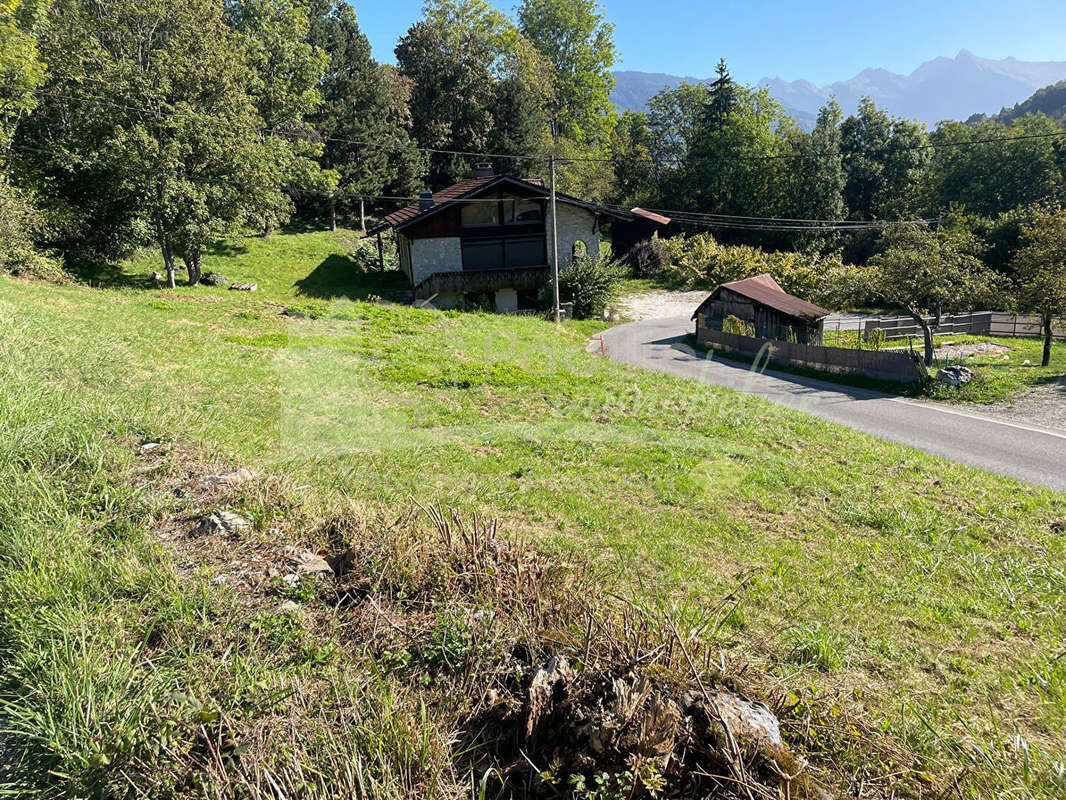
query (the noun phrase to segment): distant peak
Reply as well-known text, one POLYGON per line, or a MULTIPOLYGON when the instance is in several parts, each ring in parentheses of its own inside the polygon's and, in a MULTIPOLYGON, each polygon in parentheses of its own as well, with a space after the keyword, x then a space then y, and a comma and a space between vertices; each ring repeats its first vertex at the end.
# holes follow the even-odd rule
POLYGON ((966 60, 971 61, 976 59, 976 56, 970 51, 964 48, 959 51, 956 56, 956 61, 961 61, 966 60))

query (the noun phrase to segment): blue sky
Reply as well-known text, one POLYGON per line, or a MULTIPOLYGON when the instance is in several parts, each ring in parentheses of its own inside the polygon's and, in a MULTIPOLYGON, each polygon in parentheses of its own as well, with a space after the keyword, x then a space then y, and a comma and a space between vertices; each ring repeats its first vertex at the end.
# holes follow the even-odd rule
MULTIPOLYGON (((881 67, 905 74, 934 56, 953 56, 962 48, 989 59, 1014 56, 1022 60, 1066 60, 1066 2, 1062 0, 892 0, 870 0, 865 3, 840 0, 713 2, 709 0, 601 0, 609 19, 616 24, 616 42, 623 61, 617 68, 703 77, 710 75, 719 57, 726 58, 735 77, 747 83, 775 75, 790 80, 805 78, 820 84, 851 78, 864 67, 881 67)), ((360 22, 379 60, 392 61, 395 42, 421 14, 422 0, 353 0, 360 22)), ((512 11, 515 2, 498 2, 502 9, 512 11)))

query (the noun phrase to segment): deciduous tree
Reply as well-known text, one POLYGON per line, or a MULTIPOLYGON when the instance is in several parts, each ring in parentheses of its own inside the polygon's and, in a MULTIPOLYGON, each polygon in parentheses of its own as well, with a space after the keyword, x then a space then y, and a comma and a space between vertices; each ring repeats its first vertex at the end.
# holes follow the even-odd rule
MULTIPOLYGON (((274 167, 273 174, 265 177, 270 183, 327 191, 336 185, 336 175, 319 167, 322 145, 305 120, 321 104, 320 81, 329 59, 326 53, 309 39, 310 24, 307 7, 289 0, 225 0, 228 22, 244 40, 250 83, 248 88, 263 123, 263 146, 271 152, 265 163, 274 167)), ((288 194, 277 192, 261 205, 257 213, 261 233, 265 237, 290 218, 293 206, 288 194)))
POLYGON ((615 121, 615 113, 609 97, 615 83, 610 69, 618 59, 613 37, 614 25, 606 21, 602 8, 593 0, 524 0, 518 9, 519 32, 551 63, 554 74, 554 91, 549 108, 554 136, 569 138, 582 148, 601 148, 605 146, 615 121))
POLYGON ((1014 259, 1014 269, 1018 284, 1018 295, 1021 308, 1040 313, 1044 338, 1042 365, 1046 367, 1050 362, 1054 321, 1066 319, 1066 211, 1060 209, 1035 211, 1030 220, 1022 226, 1021 246, 1014 259))
POLYGON ((112 239, 112 253, 151 236, 163 254, 170 285, 174 284, 176 258, 185 258, 191 284, 200 280, 200 255, 210 242, 243 229, 264 206, 278 202, 276 152, 263 145, 264 123, 248 90, 252 82, 243 41, 226 23, 221 6, 212 0, 62 0, 62 13, 49 30, 45 55, 50 67, 47 96, 36 113, 30 136, 41 149, 40 169, 62 186, 71 209, 104 228, 100 235, 112 239))
POLYGON ((915 320, 923 332, 925 365, 931 366, 934 358, 932 327, 926 317, 932 315, 939 316, 942 311, 955 311, 974 306, 990 296, 995 286, 994 274, 979 259, 981 247, 977 239, 963 230, 950 229, 942 231, 916 224, 906 224, 888 228, 882 236, 882 251, 869 260, 874 272, 870 276, 871 290, 889 305, 900 308, 915 320))

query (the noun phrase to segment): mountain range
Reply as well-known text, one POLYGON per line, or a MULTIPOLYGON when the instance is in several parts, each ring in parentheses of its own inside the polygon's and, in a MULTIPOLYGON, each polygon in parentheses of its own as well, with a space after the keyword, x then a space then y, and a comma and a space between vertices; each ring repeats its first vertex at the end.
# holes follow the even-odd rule
MULTIPOLYGON (((876 68, 866 69, 851 79, 820 87, 807 80, 787 81, 779 77, 761 79, 757 85, 768 88, 772 94, 801 125, 810 129, 819 110, 830 97, 835 97, 846 113, 854 112, 861 97, 868 96, 892 115, 919 120, 931 126, 944 119, 965 120, 976 114, 994 115, 1029 98, 1036 90, 1066 79, 1066 62, 1025 62, 1012 57, 1000 60, 983 59, 963 49, 953 58, 941 57, 925 62, 907 76, 876 68)), ((658 73, 620 71, 615 73, 616 86, 611 99, 619 110, 643 110, 650 98, 659 91, 685 81, 693 83, 710 81, 658 73)))

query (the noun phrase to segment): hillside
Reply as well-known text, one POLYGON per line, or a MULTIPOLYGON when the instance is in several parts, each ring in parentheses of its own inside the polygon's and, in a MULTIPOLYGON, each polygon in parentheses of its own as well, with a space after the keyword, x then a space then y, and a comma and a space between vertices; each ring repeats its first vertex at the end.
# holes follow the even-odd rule
MULTIPOLYGON (((852 432, 756 399, 595 358, 585 351, 596 324, 555 325, 537 318, 436 312, 380 303, 390 284, 358 270, 345 235, 303 232, 217 249, 209 267, 261 284, 254 295, 211 288, 146 289, 146 260, 116 275, 112 288, 64 287, 0 278, 0 550, 7 722, 31 754, 17 774, 23 788, 90 797, 136 786, 151 795, 240 794, 275 779, 293 796, 473 796, 487 767, 458 760, 473 737, 522 701, 506 693, 552 636, 580 671, 589 661, 670 652, 654 679, 670 686, 689 674, 672 634, 647 622, 664 611, 719 681, 721 667, 760 688, 784 717, 787 740, 822 771, 841 775, 840 795, 906 796, 959 783, 974 796, 1053 797, 1055 756, 1066 748, 1066 590, 1062 576, 1066 499, 852 432), (535 547, 544 565, 485 571, 484 533, 430 524, 417 505, 438 503, 501 521, 500 535, 518 554, 535 547), (296 552, 345 559, 351 577, 328 585, 266 572, 296 552), (563 598, 616 597, 626 610, 617 645, 591 621, 562 616, 563 598), (553 581, 585 569, 599 582, 545 596, 502 581, 510 573, 553 581), (238 488, 202 488, 204 474, 247 466, 262 477, 238 488), (220 509, 241 515, 250 527, 222 533, 197 521, 220 509), (194 773, 174 774, 179 753, 194 773), (221 770, 229 783, 199 786, 221 770)), ((540 782, 560 779, 547 751, 533 751, 540 782)))
MULTIPOLYGON (((983 59, 963 49, 953 58, 937 58, 922 64, 907 76, 882 69, 867 69, 850 79, 820 87, 806 80, 787 81, 778 77, 761 79, 757 85, 770 88, 771 93, 800 122, 813 121, 819 108, 831 97, 835 97, 847 114, 853 112, 862 96, 869 96, 893 115, 917 119, 931 126, 944 119, 964 120, 976 113, 991 114, 1025 100, 1035 90, 1066 79, 1066 62, 1025 62, 1012 58, 999 60, 983 59)), ((616 73, 618 84, 612 97, 619 108, 639 109, 661 88, 682 81, 678 76, 616 73)))
POLYGON ((988 118, 1008 124, 1028 114, 1035 113, 1041 113, 1057 120, 1066 119, 1066 80, 1065 80, 1039 90, 1026 100, 1009 108, 1005 108, 998 113, 990 117, 986 115, 976 115, 967 121, 974 122, 988 118))

